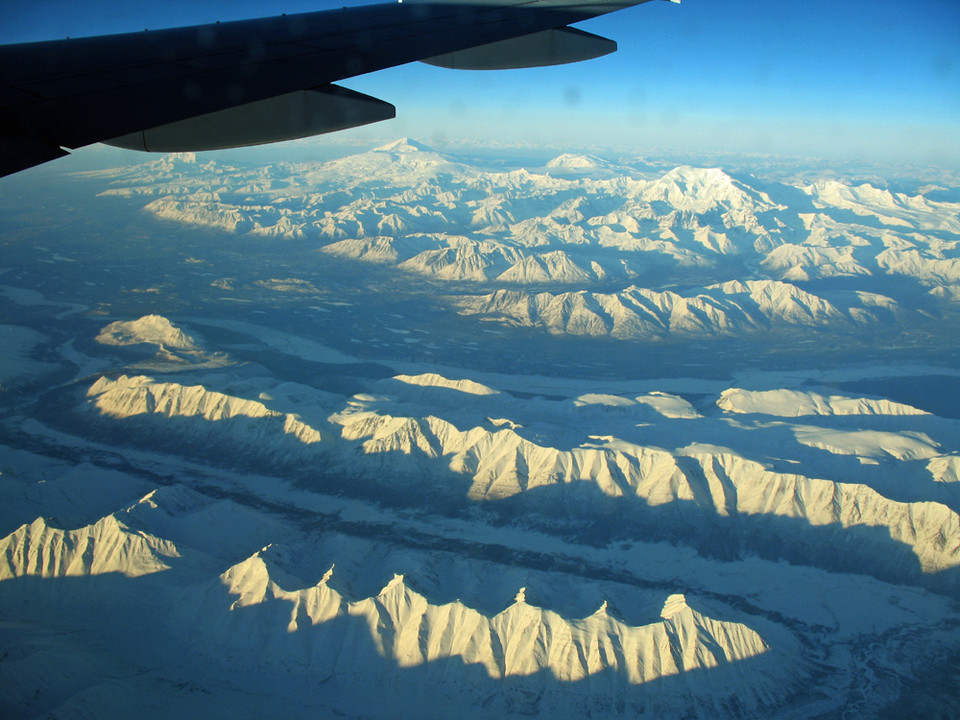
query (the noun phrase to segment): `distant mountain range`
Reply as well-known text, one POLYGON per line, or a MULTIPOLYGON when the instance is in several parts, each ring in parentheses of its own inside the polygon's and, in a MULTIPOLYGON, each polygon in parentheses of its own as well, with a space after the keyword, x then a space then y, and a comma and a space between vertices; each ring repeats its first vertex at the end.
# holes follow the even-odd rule
POLYGON ((960 204, 827 180, 794 186, 729 175, 720 169, 682 166, 658 176, 590 156, 562 154, 541 168, 493 171, 470 165, 404 138, 365 153, 313 165, 284 164, 251 170, 181 159, 154 161, 111 176, 111 194, 145 198, 145 210, 159 218, 253 236, 304 239, 339 257, 380 264, 456 285, 453 303, 464 312, 516 324, 544 327, 552 332, 652 339, 674 332, 689 336, 736 335, 762 329, 816 326, 851 327, 916 323, 919 297, 924 311, 955 312, 960 285, 960 204), (887 276, 907 277, 913 284, 886 290, 874 280, 887 276), (844 280, 844 291, 804 286, 823 279, 844 280), (653 279, 669 282, 682 277, 685 290, 665 292, 653 279), (464 284, 476 285, 482 293, 464 292, 464 284))

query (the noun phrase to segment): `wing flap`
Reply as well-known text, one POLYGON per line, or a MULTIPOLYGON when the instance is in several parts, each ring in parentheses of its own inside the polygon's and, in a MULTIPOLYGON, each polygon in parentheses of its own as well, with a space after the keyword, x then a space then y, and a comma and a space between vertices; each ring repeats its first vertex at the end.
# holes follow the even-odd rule
POLYGON ((549 66, 577 62, 602 56, 616 51, 617 45, 615 41, 570 27, 562 27, 432 57, 421 61, 427 64, 452 69, 479 70, 498 70, 549 66))
POLYGON ((108 145, 141 151, 166 152, 217 150, 301 138, 395 118, 396 108, 387 102, 335 85, 327 85, 250 103, 140 131, 106 141, 108 145))

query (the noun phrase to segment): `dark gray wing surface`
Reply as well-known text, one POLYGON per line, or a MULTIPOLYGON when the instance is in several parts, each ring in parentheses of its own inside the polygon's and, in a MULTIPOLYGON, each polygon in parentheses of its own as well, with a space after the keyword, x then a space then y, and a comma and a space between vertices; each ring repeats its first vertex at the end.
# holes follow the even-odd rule
MULTIPOLYGON (((518 51, 517 40, 647 1, 643 0, 493 0, 466 2, 450 0, 404 2, 139 33, 0 46, 0 176, 65 155, 65 150, 114 139, 120 146, 144 149, 190 149, 192 138, 204 136, 196 149, 251 144, 307 135, 393 117, 392 105, 334 86, 335 81, 414 61, 436 58, 436 65, 470 67, 511 67, 510 56, 518 51), (217 128, 235 128, 238 122, 252 124, 216 145, 217 128), (286 114, 289 130, 261 126, 272 117, 286 114), (459 55, 485 45, 485 52, 459 55)), ((538 37, 526 54, 550 51, 541 63, 566 62, 609 52, 616 45, 596 37, 596 50, 583 49, 585 32, 573 31, 538 37)), ((538 64, 526 56, 517 64, 538 64)))

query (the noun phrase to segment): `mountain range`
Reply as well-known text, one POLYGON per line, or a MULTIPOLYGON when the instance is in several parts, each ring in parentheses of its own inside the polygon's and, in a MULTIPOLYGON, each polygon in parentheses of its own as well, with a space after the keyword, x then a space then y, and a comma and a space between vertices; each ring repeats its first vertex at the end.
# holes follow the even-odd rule
POLYGON ((359 154, 310 166, 282 164, 268 170, 171 161, 153 162, 110 177, 109 195, 143 198, 145 211, 161 219, 243 235, 303 240, 335 256, 384 265, 450 285, 453 305, 499 322, 530 324, 555 333, 596 334, 622 338, 658 338, 668 329, 699 336, 732 335, 812 324, 895 328, 956 311, 955 300, 960 290, 960 204, 831 180, 797 186, 726 174, 722 169, 680 166, 659 175, 586 156, 560 155, 540 169, 488 170, 405 139, 359 154), (684 278, 684 288, 674 294, 648 284, 666 274, 684 278), (908 279, 887 289, 877 280, 887 275, 908 279), (650 318, 641 298, 650 298, 659 317, 650 318))
POLYGON ((527 718, 531 717, 864 718, 960 716, 960 609, 960 383, 956 336, 960 218, 949 188, 779 175, 777 180, 713 167, 570 152, 526 162, 444 152, 406 139, 323 162, 238 165, 220 156, 183 154, 21 186, 0 198, 5 251, 0 277, 0 680, 0 717, 158 717, 527 718))

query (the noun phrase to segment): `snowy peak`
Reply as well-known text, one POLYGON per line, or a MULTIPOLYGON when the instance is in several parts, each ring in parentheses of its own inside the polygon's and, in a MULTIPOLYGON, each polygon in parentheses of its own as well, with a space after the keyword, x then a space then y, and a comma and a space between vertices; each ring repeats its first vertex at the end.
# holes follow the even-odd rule
POLYGON ((576 397, 573 401, 574 407, 589 407, 613 410, 622 413, 628 409, 647 411, 642 414, 658 415, 663 418, 680 419, 694 419, 702 417, 689 402, 678 396, 660 392, 653 392, 646 395, 630 398, 600 393, 589 393, 576 397))
MULTIPOLYGON (((199 173, 213 175, 226 167, 211 160, 199 162, 194 152, 176 152, 165 154, 138 164, 115 169, 88 171, 89 175, 122 179, 127 182, 150 184, 159 175, 171 179, 183 181, 199 173)), ((143 188, 148 192, 149 188, 143 188)))
POLYGON ((670 619, 682 612, 689 609, 684 594, 673 594, 668 597, 661 611, 661 617, 665 619, 670 619))
POLYGON ((752 391, 739 388, 731 388, 724 391, 717 402, 718 407, 727 412, 744 414, 755 413, 784 417, 795 417, 811 415, 927 415, 928 413, 911 406, 879 398, 869 398, 834 395, 827 396, 816 392, 783 389, 763 391, 752 391))
POLYGON ((593 181, 607 181, 615 179, 631 178, 637 173, 634 168, 616 163, 591 154, 581 153, 563 153, 548 161, 540 171, 546 173, 551 177, 590 185, 593 181))
POLYGON ((708 187, 734 187, 734 180, 719 167, 707 168, 684 165, 678 166, 664 174, 660 181, 666 184, 671 184, 689 191, 701 190, 708 187))
POLYGON ((888 226, 933 231, 946 231, 953 234, 960 233, 960 204, 930 200, 922 195, 912 196, 875 187, 868 183, 852 186, 833 180, 819 180, 801 189, 815 200, 817 204, 827 209, 832 207, 851 211, 856 215, 865 218, 864 223, 879 221, 888 226))
POLYGON ((132 321, 116 321, 104 327, 96 338, 97 342, 108 345, 123 346, 145 343, 153 344, 170 349, 193 351, 198 350, 198 342, 194 338, 172 324, 167 318, 157 315, 148 315, 132 321))
MULTIPOLYGON (((403 195, 402 205, 393 201, 389 207, 352 197, 334 213, 325 210, 321 225, 339 225, 343 234, 323 228, 323 232, 338 240, 353 236, 370 234, 379 225, 383 229, 395 222, 388 216, 398 213, 406 218, 411 201, 420 200, 432 204, 439 198, 420 196, 424 193, 443 195, 446 191, 439 182, 441 176, 445 187, 451 182, 474 177, 478 173, 474 168, 457 162, 426 145, 404 138, 362 153, 347 156, 309 169, 299 182, 308 186, 314 184, 327 187, 333 182, 344 193, 351 195, 358 188, 374 185, 373 193, 378 195, 387 189, 391 197, 397 194, 403 195)), ((308 219, 297 213, 307 223, 314 225, 317 221, 313 216, 314 208, 307 208, 312 217, 308 219)), ((254 213, 260 214, 259 205, 254 213)), ((441 221, 437 226, 446 225, 441 221)))
POLYGON ((500 282, 526 284, 549 283, 580 283, 596 279, 595 274, 585 270, 574 262, 567 253, 561 250, 557 250, 536 256, 529 255, 516 263, 496 279, 500 282))
POLYGON ((547 168, 560 168, 578 170, 588 170, 603 166, 605 163, 595 156, 579 154, 564 153, 550 160, 546 165, 547 168))
MULTIPOLYGON (((407 137, 367 151, 322 163, 251 170, 163 159, 171 166, 129 176, 121 173, 108 194, 150 197, 145 210, 162 219, 244 235, 311 240, 325 251, 366 262, 375 262, 449 282, 531 284, 556 282, 596 291, 644 277, 655 283, 651 267, 703 268, 705 286, 738 276, 801 282, 831 277, 910 276, 931 287, 930 294, 952 305, 960 295, 960 266, 955 239, 960 233, 960 205, 886 190, 867 184, 853 186, 827 179, 803 186, 767 182, 745 175, 732 175, 719 168, 681 165, 657 177, 590 155, 565 153, 540 166, 494 171, 445 154, 407 137), (557 250, 566 256, 548 257, 557 250)), ((898 325, 906 311, 892 304, 881 308, 857 308, 855 322, 898 325)))
POLYGON ((155 355, 149 360, 144 359, 137 363, 139 367, 162 371, 181 370, 191 367, 223 367, 233 363, 226 353, 205 351, 203 340, 182 330, 165 317, 153 314, 127 321, 116 321, 102 328, 95 341, 107 346, 135 348, 138 354, 152 345, 155 349, 155 355))
POLYGON ((143 164, 142 167, 167 172, 172 172, 176 170, 192 170, 192 166, 198 165, 195 152, 177 152, 175 153, 169 153, 155 160, 149 161, 143 164))
POLYGON ((580 291, 558 293, 497 290, 486 295, 462 296, 456 299, 462 314, 483 315, 514 325, 547 328, 550 332, 576 335, 608 335, 621 338, 659 339, 665 336, 725 336, 740 335, 773 328, 785 330, 807 327, 833 328, 877 323, 876 299, 855 295, 844 296, 845 306, 840 306, 789 283, 765 280, 751 280, 746 282, 734 281, 706 287, 697 295, 683 295, 670 291, 661 292, 633 286, 615 293, 580 291))
POLYGON ((397 375, 392 380, 413 386, 445 388, 472 395, 492 395, 499 394, 499 391, 468 379, 449 379, 435 373, 426 373, 417 375, 397 375))
POLYGON ((700 197, 706 195, 710 195, 714 197, 729 197, 739 191, 739 185, 720 168, 703 168, 688 166, 679 166, 664 174, 661 178, 653 182, 657 187, 666 190, 675 190, 687 197, 700 197))
POLYGON ((165 158, 172 162, 177 162, 185 164, 196 164, 197 161, 195 152, 178 152, 174 153, 170 153, 165 158))
MULTIPOLYGON (((948 575, 938 576, 930 571, 960 566, 960 547, 956 543, 958 515, 945 504, 891 501, 869 485, 852 482, 849 470, 843 474, 844 483, 774 470, 721 445, 696 445, 702 429, 712 436, 717 430, 717 418, 699 414, 685 399, 668 396, 638 396, 635 400, 600 394, 587 394, 564 400, 541 402, 536 416, 528 410, 499 420, 461 420, 433 405, 430 412, 397 403, 394 398, 371 398, 329 418, 341 428, 341 438, 362 447, 364 454, 388 458, 394 470, 422 478, 431 461, 469 480, 469 498, 487 501, 522 495, 536 489, 588 482, 604 495, 654 506, 693 500, 708 516, 780 516, 796 518, 811 526, 833 525, 861 532, 860 526, 885 527, 927 575, 908 574, 885 555, 870 560, 873 572, 936 585, 956 582, 948 575), (546 420, 569 427, 590 427, 590 416, 603 419, 609 432, 579 435, 579 442, 530 430, 546 420), (678 443, 683 436, 691 443, 673 452, 660 449, 659 443, 678 443), (668 420, 671 430, 644 430, 668 420), (649 410, 640 424, 634 410, 649 410)), ((830 454, 856 456, 863 463, 918 461, 915 472, 944 451, 924 432, 852 431, 839 427, 821 426, 813 419, 803 425, 769 424, 763 431, 781 448, 791 447, 795 458, 809 457, 809 448, 818 448, 830 454)), ((838 398, 822 399, 790 390, 752 395, 734 390, 719 397, 720 409, 763 407, 782 416, 830 406, 830 414, 875 415, 908 413, 907 408, 838 398)), ((947 486, 956 466, 943 462, 932 464, 928 472, 947 486)))
POLYGON ((770 200, 765 195, 745 186, 728 175, 721 168, 699 168, 688 166, 680 166, 668 172, 658 179, 651 182, 642 193, 643 199, 649 202, 664 202, 676 209, 699 213, 704 213, 719 206, 731 210, 745 210, 757 205, 770 205, 770 200))
POLYGON ((91 525, 73 530, 64 530, 51 526, 42 518, 37 518, 33 523, 24 525, 10 535, 0 541, 0 580, 26 576, 36 576, 48 578, 119 573, 131 577, 167 570, 169 558, 179 557, 179 553, 173 543, 130 529, 112 514, 91 525))
MULTIPOLYGON (((233 437, 239 444, 259 443, 279 429, 286 441, 280 444, 290 449, 319 443, 324 439, 320 431, 301 421, 298 416, 270 409, 261 402, 209 390, 201 385, 187 386, 176 383, 159 382, 150 377, 121 375, 115 379, 100 377, 87 391, 88 402, 102 415, 114 418, 141 416, 194 418, 211 422, 211 426, 203 429, 208 433, 222 432, 224 439, 233 437), (223 420, 234 420, 232 428, 223 427, 223 420)), ((197 442, 199 437, 191 434, 190 440, 197 442)), ((194 432, 202 426, 195 425, 194 432)))
MULTIPOLYGON (((607 604, 585 618, 568 618, 552 610, 529 604, 526 588, 520 588, 511 605, 491 616, 457 600, 439 605, 413 588, 402 573, 396 573, 376 595, 350 600, 322 581, 314 586, 285 590, 292 578, 274 579, 275 570, 259 553, 227 570, 220 579, 233 598, 229 610, 245 609, 244 613, 212 631, 230 634, 217 640, 230 646, 241 638, 270 646, 286 635, 292 644, 305 641, 287 634, 302 626, 313 628, 327 655, 326 663, 346 673, 370 667, 366 658, 356 650, 364 644, 349 640, 354 634, 326 630, 325 624, 336 619, 357 623, 357 632, 367 632, 379 653, 403 666, 429 666, 444 658, 459 658, 468 664, 482 664, 490 678, 534 675, 547 669, 549 678, 573 683, 610 670, 631 686, 661 677, 746 659, 771 650, 755 630, 741 624, 705 617, 689 609, 682 594, 668 597, 662 620, 645 625, 628 625, 607 612, 607 604), (290 611, 277 614, 273 600, 283 600, 290 611), (623 646, 623 652, 595 652, 595 648, 607 648, 623 646)), ((444 672, 442 662, 435 672, 444 672)))
POLYGON ((428 146, 415 140, 407 138, 401 138, 373 149, 371 152, 396 153, 434 152, 434 150, 428 146))
POLYGON ((587 154, 580 154, 564 153, 548 161, 545 168, 551 171, 559 171, 563 173, 570 173, 575 176, 586 175, 593 173, 619 170, 614 165, 598 157, 587 154))

